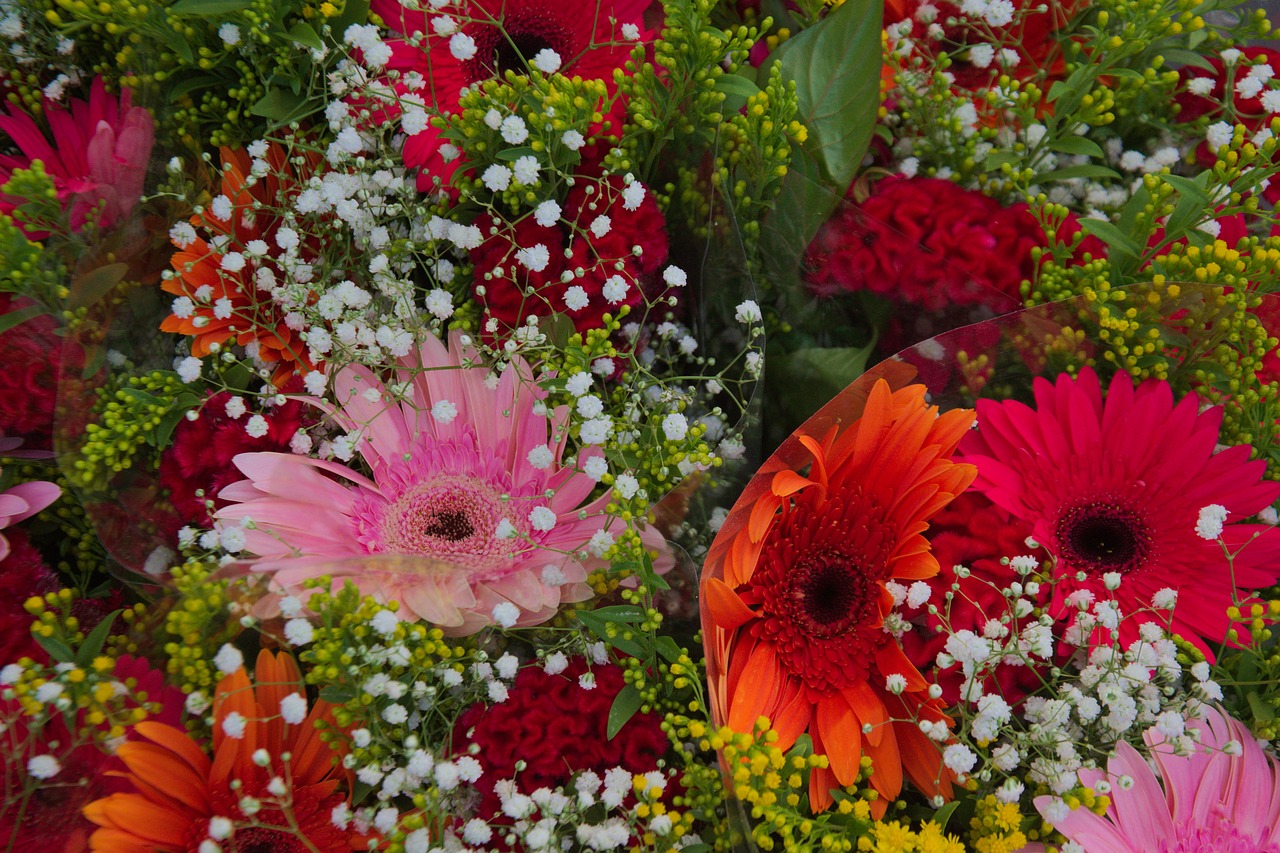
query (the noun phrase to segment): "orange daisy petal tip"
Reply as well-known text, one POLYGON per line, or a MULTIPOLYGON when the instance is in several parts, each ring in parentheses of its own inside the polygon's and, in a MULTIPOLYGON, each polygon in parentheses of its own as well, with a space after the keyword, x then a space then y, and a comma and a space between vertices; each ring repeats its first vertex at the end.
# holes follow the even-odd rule
POLYGON ((879 378, 865 392, 849 391, 836 401, 861 401, 858 418, 845 420, 825 410, 814 417, 762 469, 768 486, 749 485, 714 545, 702 583, 702 612, 708 644, 708 673, 715 719, 748 733, 761 715, 774 720, 780 743, 790 743, 807 730, 817 751, 828 756, 829 768, 812 771, 811 804, 816 811, 831 806, 830 789, 856 783, 864 754, 873 758, 872 786, 886 800, 898 797, 905 777, 936 780, 941 757, 935 744, 912 739, 910 750, 900 750, 897 731, 914 724, 890 722, 905 697, 923 712, 941 714, 941 705, 927 697, 927 683, 882 624, 894 605, 886 583, 932 576, 939 568, 922 536, 932 514, 944 507, 974 479, 976 468, 950 458, 974 419, 971 411, 942 414, 926 403, 924 386, 893 387, 879 378), (903 690, 903 698, 889 693, 887 679, 892 675, 903 690))

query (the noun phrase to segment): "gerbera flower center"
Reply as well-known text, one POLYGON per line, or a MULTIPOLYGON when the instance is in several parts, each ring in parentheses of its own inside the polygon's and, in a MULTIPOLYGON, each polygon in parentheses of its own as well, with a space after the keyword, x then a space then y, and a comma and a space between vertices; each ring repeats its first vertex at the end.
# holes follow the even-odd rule
POLYGON ((292 833, 261 827, 238 829, 234 834, 232 848, 239 853, 304 853, 311 849, 292 833))
POLYGON ((471 34, 477 44, 476 56, 462 64, 470 82, 478 82, 496 76, 500 77, 508 71, 525 74, 529 62, 543 49, 551 49, 561 57, 562 62, 568 62, 575 54, 569 28, 561 21, 546 17, 525 14, 508 16, 501 26, 486 25, 471 34))
POLYGON ((1272 843, 1262 843, 1256 838, 1243 832, 1230 820, 1219 816, 1215 822, 1212 816, 1206 819, 1209 825, 1197 825, 1194 821, 1185 823, 1177 827, 1175 837, 1170 840, 1159 840, 1159 853, 1280 853, 1280 847, 1272 843))
POLYGON ((371 501, 370 509, 358 513, 366 526, 362 540, 372 552, 428 556, 481 571, 508 563, 515 542, 497 537, 497 530, 503 519, 508 519, 517 532, 528 532, 527 525, 518 513, 504 511, 508 508, 494 485, 469 477, 457 475, 438 475, 427 480, 409 485, 387 503, 371 501))
POLYGON ((1147 524, 1139 514, 1115 501, 1103 500, 1073 507, 1061 515, 1057 523, 1056 534, 1061 552, 1059 556, 1074 569, 1082 569, 1093 574, 1112 572, 1126 573, 1142 567, 1145 563, 1150 551, 1152 538, 1147 524))
POLYGON ((791 615, 810 636, 826 638, 840 634, 867 615, 868 605, 873 600, 867 575, 842 554, 824 551, 810 555, 808 559, 795 573, 790 595, 796 604, 791 615))

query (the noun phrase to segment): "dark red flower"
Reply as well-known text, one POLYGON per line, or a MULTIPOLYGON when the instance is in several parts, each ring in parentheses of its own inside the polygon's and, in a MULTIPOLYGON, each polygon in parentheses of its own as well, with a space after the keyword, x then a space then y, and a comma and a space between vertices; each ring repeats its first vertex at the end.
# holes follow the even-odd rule
MULTIPOLYGON (((62 368, 64 340, 56 334, 58 323, 47 314, 29 319, 0 334, 0 363, 5 367, 0 372, 0 432, 27 438, 27 449, 49 449, 53 435, 59 375, 62 368)), ((9 294, 0 294, 0 317, 25 308, 32 304, 29 300, 9 294)))
MULTIPOLYGON (((995 314, 1016 310, 1021 303, 1020 284, 1036 271, 1032 250, 1047 245, 1042 227, 1025 203, 1006 208, 992 198, 942 179, 892 176, 877 183, 870 197, 861 203, 844 205, 822 228, 810 246, 806 259, 810 291, 821 297, 865 290, 934 312, 979 305, 995 314)), ((1072 219, 1059 228, 1059 240, 1068 240, 1079 228, 1072 219)), ((1101 244, 1094 240, 1082 244, 1080 249, 1101 256, 1101 244)))
POLYGON ((636 714, 612 740, 607 735, 607 721, 613 702, 624 686, 621 669, 613 665, 592 667, 596 687, 586 691, 577 680, 586 670, 585 664, 577 659, 561 674, 549 675, 541 667, 526 667, 517 675, 506 701, 492 705, 476 704, 460 717, 454 731, 455 749, 462 754, 472 742, 480 748, 477 757, 485 772, 475 786, 484 796, 475 814, 485 819, 498 818, 505 821, 494 786, 496 782, 516 778, 521 792, 527 794, 541 787, 554 788, 567 785, 575 773, 591 770, 601 775, 619 765, 635 774, 657 770, 657 761, 667 753, 669 744, 656 714, 636 714), (524 762, 524 769, 517 772, 516 762, 524 762))
POLYGON ((253 438, 245 430, 248 413, 235 420, 226 414, 226 404, 233 397, 228 391, 208 396, 197 420, 182 420, 175 430, 173 443, 162 455, 160 466, 160 483, 170 491, 170 498, 176 510, 188 522, 201 526, 213 526, 204 500, 214 498, 223 487, 244 478, 231 460, 241 452, 288 451, 291 439, 304 422, 305 406, 294 399, 262 412, 270 428, 262 437, 253 438))
POLYGON ((11 550, 7 557, 0 561, 0 665, 16 662, 19 658, 43 656, 43 652, 31 636, 30 629, 33 620, 23 607, 25 601, 32 596, 40 596, 57 590, 60 586, 54 573, 47 565, 24 531, 19 528, 10 528, 5 531, 11 550))
MULTIPOLYGON (((909 659, 923 671, 934 670, 937 653, 943 651, 948 635, 965 629, 981 636, 988 621, 1005 615, 1010 608, 1002 592, 1013 583, 1025 580, 1001 560, 1032 553, 1025 543, 1032 529, 981 495, 970 490, 932 519, 929 540, 942 569, 938 575, 925 581, 934 589, 929 599, 940 611, 930 615, 926 604, 916 609, 904 608, 916 626, 903 637, 903 647, 909 659), (959 587, 948 606, 944 598, 954 583, 959 587), (955 572, 958 565, 970 570, 963 579, 955 572)), ((984 683, 984 691, 998 693, 1013 705, 1042 684, 1039 670, 1025 666, 1002 665, 984 683)), ((942 700, 949 705, 957 703, 963 675, 958 666, 934 674, 943 691, 942 700)), ((1035 620, 1023 619, 1024 627, 1035 620)))
MULTIPOLYGON (((403 4, 395 0, 373 0, 372 11, 382 17, 390 29, 408 36, 421 32, 420 40, 388 39, 393 54, 386 67, 403 75, 416 71, 431 84, 416 92, 443 114, 457 112, 461 90, 509 72, 521 73, 542 49, 555 50, 563 63, 560 74, 605 81, 611 95, 615 91, 614 72, 623 69, 637 40, 644 43, 652 37, 643 20, 651 0, 600 0, 585 5, 537 0, 474 0, 436 5, 426 12, 420 4, 403 4), (457 36, 470 38, 476 48, 469 59, 458 59, 449 43, 457 36), (450 20, 459 25, 457 33, 443 33, 431 25, 430 18, 450 20), (628 26, 635 28, 636 41, 625 38, 628 26)), ((430 127, 406 139, 402 154, 406 168, 419 170, 418 186, 427 191, 436 177, 446 184, 461 161, 442 157, 443 138, 437 128, 430 127)), ((615 99, 605 121, 612 121, 615 134, 626 114, 621 98, 615 99)), ((394 84, 400 95, 410 91, 402 82, 394 84)), ((393 119, 392 110, 384 110, 382 118, 393 119)))
POLYGON ((643 300, 642 288, 667 258, 668 240, 663 216, 648 190, 638 204, 627 204, 623 179, 613 177, 580 179, 565 199, 561 219, 546 228, 529 215, 513 224, 486 214, 476 223, 487 239, 470 254, 475 268, 473 291, 489 317, 497 319, 500 333, 520 327, 528 316, 568 315, 578 331, 602 327, 604 313, 616 315, 621 306, 637 307, 643 300), (546 250, 545 267, 534 269, 520 259, 519 252, 540 246, 546 250), (615 277, 625 284, 625 295, 611 301, 605 286, 615 277), (572 308, 567 300, 573 288, 581 288, 588 300, 584 307, 572 308), (609 228, 593 231, 593 225, 606 220, 609 228))

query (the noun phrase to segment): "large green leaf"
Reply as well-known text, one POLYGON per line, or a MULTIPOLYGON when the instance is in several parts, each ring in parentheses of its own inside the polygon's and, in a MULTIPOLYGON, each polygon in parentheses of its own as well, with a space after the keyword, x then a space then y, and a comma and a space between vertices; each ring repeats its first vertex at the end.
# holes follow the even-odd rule
POLYGON ((877 0, 847 0, 843 4, 815 26, 803 31, 783 44, 776 53, 786 79, 795 80, 799 102, 799 120, 806 126, 809 135, 804 145, 821 167, 823 176, 830 181, 837 192, 843 193, 856 175, 876 124, 882 63, 881 46, 882 3, 877 0))
POLYGON ((798 120, 805 125, 809 137, 795 149, 792 164, 762 232, 762 257, 766 258, 768 276, 782 295, 797 289, 800 258, 824 221, 831 215, 856 175, 876 125, 881 67, 881 3, 873 0, 848 0, 825 19, 784 43, 775 54, 785 78, 795 80, 799 105, 798 120))
POLYGON ((273 88, 251 107, 250 112, 255 115, 281 123, 286 123, 305 115, 308 110, 307 99, 286 89, 273 88))

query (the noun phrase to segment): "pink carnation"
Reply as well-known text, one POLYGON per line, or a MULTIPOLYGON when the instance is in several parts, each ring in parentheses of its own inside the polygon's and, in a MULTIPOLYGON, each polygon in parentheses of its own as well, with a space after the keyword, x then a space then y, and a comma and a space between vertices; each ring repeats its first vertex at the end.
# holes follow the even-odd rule
POLYGON ((247 550, 258 557, 253 570, 271 573, 280 587, 298 593, 304 581, 324 575, 351 579, 363 593, 400 604, 402 618, 427 620, 453 635, 465 635, 499 620, 493 611, 501 605, 514 605, 515 625, 536 624, 552 617, 562 602, 588 598, 588 544, 606 525, 607 495, 585 504, 596 483, 579 469, 602 452, 593 446, 577 453, 577 468, 562 459, 568 432, 567 406, 544 413, 539 403, 546 395, 534 383, 530 367, 518 356, 497 379, 455 332, 448 344, 429 336, 418 353, 402 360, 395 379, 408 388, 399 402, 380 379, 363 366, 348 366, 334 377, 338 407, 311 400, 352 436, 371 476, 336 462, 274 452, 240 454, 232 461, 249 478, 224 488, 218 497, 232 503, 215 514, 223 525, 252 518, 245 531, 247 550))

